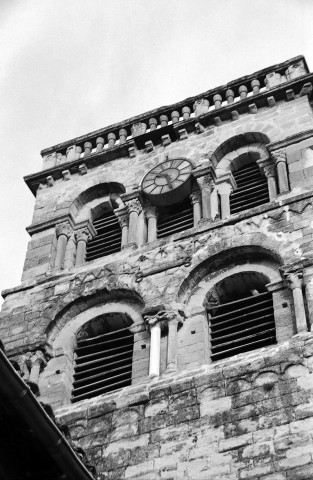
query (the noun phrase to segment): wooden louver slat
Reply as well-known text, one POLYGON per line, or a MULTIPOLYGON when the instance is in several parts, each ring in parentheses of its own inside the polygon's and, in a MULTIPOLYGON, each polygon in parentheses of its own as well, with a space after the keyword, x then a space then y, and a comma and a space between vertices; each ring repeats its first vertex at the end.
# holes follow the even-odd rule
POLYGON ((272 296, 270 292, 265 293, 218 305, 208 309, 209 325, 211 344, 211 356, 212 360, 218 360, 264 346, 270 345, 276 343, 276 338, 274 314, 272 296))
POLYGON ((97 233, 95 237, 88 241, 86 252, 86 261, 89 261, 120 251, 121 247, 121 229, 116 216, 113 211, 106 212, 99 218, 94 221, 93 225, 97 233))
POLYGON ((76 356, 74 378, 72 394, 72 402, 76 402, 82 399, 91 398, 102 393, 106 393, 130 385, 132 376, 132 364, 133 336, 128 330, 124 329, 114 332, 110 332, 101 336, 101 341, 96 341, 87 345, 81 346, 79 342, 74 352, 76 356), (107 334, 108 340, 104 341, 105 336, 107 334))
POLYGON ((252 163, 245 166, 238 170, 232 173, 237 185, 237 189, 230 195, 230 210, 231 214, 240 212, 248 209, 262 205, 269 201, 269 196, 267 182, 266 178, 262 176, 258 166, 256 163, 252 163))
POLYGON ((193 209, 190 201, 187 197, 181 204, 171 205, 159 211, 158 221, 157 226, 157 238, 163 238, 185 230, 193 227, 193 209))

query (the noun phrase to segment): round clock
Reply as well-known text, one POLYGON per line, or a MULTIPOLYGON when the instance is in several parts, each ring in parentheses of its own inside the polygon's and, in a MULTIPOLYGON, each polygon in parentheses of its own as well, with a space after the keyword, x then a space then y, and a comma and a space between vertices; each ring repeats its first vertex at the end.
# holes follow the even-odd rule
POLYGON ((174 159, 169 159, 159 164, 147 173, 143 179, 141 185, 142 190, 152 203, 158 205, 166 205, 178 203, 191 193, 191 185, 192 181, 191 176, 192 166, 190 162, 183 158, 178 158, 174 159))

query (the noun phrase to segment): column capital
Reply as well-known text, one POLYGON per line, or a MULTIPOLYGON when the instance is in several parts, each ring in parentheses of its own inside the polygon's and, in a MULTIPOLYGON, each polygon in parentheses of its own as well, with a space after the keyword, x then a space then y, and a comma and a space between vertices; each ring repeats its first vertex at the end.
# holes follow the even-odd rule
POLYGON ((287 284, 292 290, 296 288, 302 288, 303 280, 302 281, 303 277, 302 270, 301 271, 293 272, 288 273, 285 277, 285 280, 287 284))
POLYGON ((41 371, 47 364, 47 360, 45 355, 41 350, 37 350, 30 356, 28 360, 30 368, 30 369, 34 366, 39 366, 41 371))
POLYGON ((86 227, 84 228, 79 229, 74 232, 76 241, 77 243, 81 241, 85 242, 86 244, 90 237, 90 235, 89 231, 86 227))
POLYGON ((59 224, 58 223, 55 227, 57 239, 60 235, 63 235, 67 237, 67 239, 69 238, 72 232, 72 228, 68 222, 64 222, 59 224))
POLYGON ((286 163, 286 148, 281 148, 271 152, 271 154, 276 164, 277 164, 280 162, 286 163))
POLYGON ((234 190, 236 189, 237 185, 235 180, 231 172, 228 173, 223 175, 217 178, 215 184, 219 194, 224 194, 222 193, 229 194, 234 190))
POLYGON ((201 202, 201 191, 199 190, 193 190, 191 194, 190 195, 190 199, 192 204, 199 203, 201 202))
POLYGON ((276 177, 275 166, 272 164, 262 167, 265 175, 267 179, 271 178, 275 178, 276 177))
POLYGON ((149 331, 154 325, 160 324, 161 329, 168 327, 169 323, 178 325, 183 323, 184 319, 184 315, 182 311, 170 310, 163 309, 151 314, 143 314, 144 320, 149 331))
POLYGON ((121 228, 122 228, 129 225, 129 214, 126 207, 122 207, 124 208, 116 209, 115 208, 114 213, 116 216, 121 228))
POLYGON ((157 218, 158 217, 158 213, 157 208, 156 206, 148 205, 144 207, 144 209, 145 215, 147 219, 153 218, 157 218))
POLYGON ((126 203, 126 207, 129 214, 133 212, 137 213, 139 215, 142 210, 142 206, 140 201, 138 198, 134 198, 130 200, 125 202, 126 203))
POLYGON ((210 190, 210 192, 214 189, 215 185, 215 183, 212 175, 211 174, 207 174, 197 178, 197 182, 201 190, 206 189, 210 190))

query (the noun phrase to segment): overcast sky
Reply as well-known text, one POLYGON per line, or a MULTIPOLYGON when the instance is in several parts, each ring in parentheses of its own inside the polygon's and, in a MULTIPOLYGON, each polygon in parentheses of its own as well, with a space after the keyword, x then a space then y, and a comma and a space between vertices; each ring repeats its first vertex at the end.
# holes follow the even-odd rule
POLYGON ((23 181, 23 176, 41 170, 40 150, 50 146, 156 107, 175 102, 297 55, 304 54, 311 70, 313 66, 312 28, 313 20, 313 0, 33 0, 0 0, 0 117, 1 187, 0 290, 19 285, 28 239, 24 228, 31 223, 34 198, 23 181))

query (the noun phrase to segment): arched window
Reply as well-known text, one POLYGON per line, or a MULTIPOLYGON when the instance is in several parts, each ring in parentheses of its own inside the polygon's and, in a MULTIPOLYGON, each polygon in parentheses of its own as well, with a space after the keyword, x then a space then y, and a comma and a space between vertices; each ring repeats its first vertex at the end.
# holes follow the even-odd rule
POLYGON ((237 185, 236 189, 230 196, 230 212, 231 214, 240 212, 263 204, 269 202, 269 197, 268 186, 266 177, 262 175, 257 163, 253 162, 254 163, 249 163, 239 168, 232 172, 237 185))
POLYGON ((87 243, 86 256, 86 261, 93 260, 120 251, 121 247, 121 228, 117 218, 112 210, 107 210, 92 222, 97 234, 87 243))
POLYGON ((72 402, 76 402, 84 399, 90 398, 122 388, 132 384, 133 335, 129 327, 132 323, 129 317, 124 313, 108 313, 93 319, 86 324, 77 332, 76 339, 76 346, 74 350, 75 361, 74 370, 74 378, 72 394, 72 402))
POLYGON ((157 232, 157 237, 160 238, 166 237, 185 230, 194 227, 193 210, 191 201, 189 197, 186 197, 182 202, 164 207, 159 207, 158 211, 157 232))
POLYGON ((207 308, 211 349, 211 357, 212 361, 223 359, 241 353, 276 343, 276 334, 272 294, 266 290, 265 286, 269 281, 262 273, 245 271, 227 277, 217 283, 207 296, 207 308))

